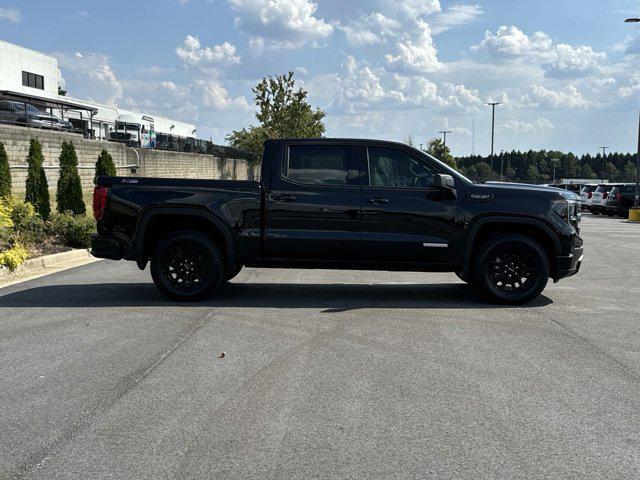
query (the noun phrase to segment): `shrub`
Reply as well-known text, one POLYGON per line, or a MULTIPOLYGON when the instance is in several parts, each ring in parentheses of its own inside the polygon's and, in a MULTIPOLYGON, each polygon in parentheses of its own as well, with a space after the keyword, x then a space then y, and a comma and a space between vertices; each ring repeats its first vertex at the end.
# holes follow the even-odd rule
POLYGON ((95 223, 93 219, 83 215, 73 215, 67 212, 63 213, 58 213, 54 215, 51 222, 51 226, 53 230, 62 240, 65 245, 75 248, 90 248, 91 235, 95 232, 95 223))
POLYGON ((82 196, 82 192, 81 183, 77 168, 78 162, 74 146, 72 142, 63 141, 61 153, 59 158, 60 170, 57 186, 57 191, 56 196, 58 212, 62 212, 69 211, 76 215, 83 214, 87 211, 82 196))
POLYGON ((11 178, 8 157, 5 149, 3 143, 0 143, 0 197, 7 197, 11 195, 11 178))
POLYGON ((106 149, 103 149, 95 165, 95 172, 94 183, 97 183, 97 176, 117 176, 115 165, 113 161, 112 156, 108 153, 106 149))
POLYGON ((12 271, 22 264, 28 257, 28 253, 27 249, 20 244, 16 243, 13 247, 3 252, 0 252, 0 265, 5 267, 12 271))
POLYGON ((11 229, 14 225, 12 217, 12 209, 11 200, 9 196, 4 198, 0 198, 0 229, 11 229))
POLYGON ((48 185, 43 165, 43 159, 42 148, 37 139, 31 139, 30 144, 29 153, 27 158, 28 166, 28 171, 26 183, 26 191, 25 200, 33 205, 43 220, 47 220, 51 212, 48 185))

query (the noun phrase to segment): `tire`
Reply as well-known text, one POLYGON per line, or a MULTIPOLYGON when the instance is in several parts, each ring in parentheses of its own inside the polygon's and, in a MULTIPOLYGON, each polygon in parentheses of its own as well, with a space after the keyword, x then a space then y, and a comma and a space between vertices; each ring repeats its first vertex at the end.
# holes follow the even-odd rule
POLYGON ((224 263, 219 249, 209 237, 198 231, 185 230, 175 232, 169 235, 162 240, 151 257, 151 276, 156 286, 165 296, 178 301, 196 301, 205 298, 220 287, 224 279, 224 263))
POLYGON ((595 210, 592 209, 591 212, 592 215, 599 215, 599 211, 595 210))
POLYGON ((243 265, 236 265, 233 269, 226 272, 225 275, 224 281, 227 282, 231 280, 237 276, 241 271, 243 269, 243 265))
POLYGON ((518 305, 524 304, 538 297, 546 286, 550 272, 550 266, 548 256, 540 244, 530 237, 516 233, 495 234, 482 245, 475 256, 473 272, 473 284, 479 288, 484 294, 496 303, 518 305))

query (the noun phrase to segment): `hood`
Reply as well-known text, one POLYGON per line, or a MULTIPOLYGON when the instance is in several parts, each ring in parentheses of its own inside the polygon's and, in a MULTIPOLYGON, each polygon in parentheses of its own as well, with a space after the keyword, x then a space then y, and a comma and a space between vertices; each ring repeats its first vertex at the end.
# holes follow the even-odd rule
POLYGON ((515 195, 537 197, 560 198, 564 198, 568 200, 580 200, 579 195, 571 191, 554 187, 520 183, 508 183, 495 182, 491 183, 474 184, 474 187, 479 189, 484 192, 488 192, 496 194, 505 193, 511 193, 515 195))

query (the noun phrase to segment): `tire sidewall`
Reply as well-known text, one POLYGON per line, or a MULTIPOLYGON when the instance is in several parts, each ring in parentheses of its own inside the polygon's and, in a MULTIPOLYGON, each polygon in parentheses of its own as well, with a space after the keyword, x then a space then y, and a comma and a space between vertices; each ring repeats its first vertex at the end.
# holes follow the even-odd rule
POLYGON ((220 251, 213 241, 207 236, 199 232, 193 231, 182 231, 171 234, 162 240, 154 252, 151 259, 151 272, 152 278, 158 289, 165 295, 173 300, 184 301, 196 301, 204 298, 219 288, 224 279, 224 267, 220 251), (166 277, 162 270, 162 259, 167 251, 173 246, 180 243, 184 244, 194 242, 206 250, 209 257, 207 260, 210 264, 210 268, 206 279, 202 287, 192 292, 184 292, 176 289, 166 277))
POLYGON ((490 298, 498 303, 509 304, 524 304, 538 297, 546 286, 550 272, 549 260, 546 253, 539 243, 529 237, 519 234, 503 234, 492 237, 482 246, 476 259, 474 269, 474 283, 490 298), (495 287, 487 269, 487 264, 495 250, 506 244, 519 244, 524 246, 534 253, 537 274, 534 286, 521 293, 504 292, 495 287))

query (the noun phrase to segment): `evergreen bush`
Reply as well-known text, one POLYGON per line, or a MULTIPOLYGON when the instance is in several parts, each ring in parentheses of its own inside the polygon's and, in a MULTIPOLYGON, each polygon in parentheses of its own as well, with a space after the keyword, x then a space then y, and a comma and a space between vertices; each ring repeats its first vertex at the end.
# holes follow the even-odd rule
POLYGON ((48 220, 51 212, 48 184, 43 166, 43 157, 41 145, 37 139, 31 138, 27 160, 28 164, 28 171, 26 183, 26 190, 25 201, 32 204, 43 220, 48 220))
POLYGON ((11 195, 11 178, 8 157, 3 143, 0 143, 0 197, 7 197, 11 195))
POLYGON ((57 212, 64 212, 68 211, 78 215, 85 214, 86 208, 82 196, 82 192, 81 183, 77 168, 78 162, 74 146, 72 142, 63 141, 61 153, 59 158, 60 172, 58 180, 56 197, 57 203, 57 212))

